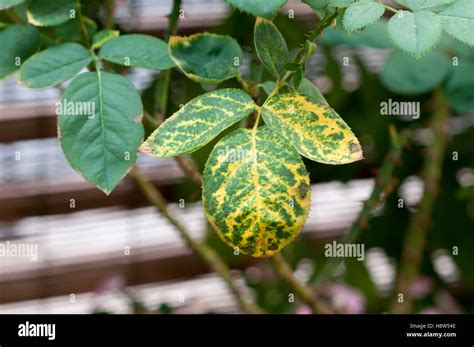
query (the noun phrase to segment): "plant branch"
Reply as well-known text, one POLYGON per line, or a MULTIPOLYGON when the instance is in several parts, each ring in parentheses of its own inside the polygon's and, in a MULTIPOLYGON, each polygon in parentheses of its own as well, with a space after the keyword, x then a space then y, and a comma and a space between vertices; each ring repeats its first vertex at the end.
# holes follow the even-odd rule
MULTIPOLYGON (((341 241, 343 243, 352 243, 356 241, 364 229, 368 228, 368 220, 373 209, 389 195, 396 187, 398 183, 393 177, 394 169, 400 162, 404 147, 408 144, 409 136, 408 131, 402 131, 399 136, 392 126, 390 131, 392 142, 392 146, 390 150, 387 154, 381 167, 375 179, 374 187, 368 199, 365 203, 359 215, 341 241)), ((323 266, 315 280, 316 283, 323 281, 328 278, 342 261, 343 259, 334 257, 327 260, 323 266)))
POLYGON ((417 212, 411 218, 404 241, 401 261, 396 284, 396 294, 403 294, 404 298, 403 302, 395 301, 392 308, 393 313, 408 313, 412 308, 411 286, 413 282, 419 274, 427 237, 428 231, 431 225, 432 210, 438 194, 443 163, 445 155, 446 145, 446 137, 445 128, 446 122, 449 116, 449 107, 441 90, 436 90, 434 96, 434 112, 431 117, 429 127, 432 131, 432 143, 426 150, 425 158, 422 173, 422 177, 424 184, 424 194, 419 204, 417 212))
POLYGON ((278 278, 288 284, 294 292, 295 295, 307 305, 310 307, 313 313, 322 313, 327 314, 333 312, 328 307, 318 300, 311 290, 302 283, 295 278, 292 269, 280 252, 269 259, 270 264, 278 278))
MULTIPOLYGON (((321 21, 315 29, 308 36, 306 40, 310 42, 314 42, 317 38, 324 30, 326 28, 331 25, 338 16, 344 12, 344 9, 337 9, 335 13, 331 15, 326 15, 321 21)), ((276 94, 279 90, 294 73, 294 71, 287 71, 280 80, 278 80, 274 88, 267 98, 267 100, 276 94)), ((299 65, 304 64, 309 57, 305 55, 304 48, 304 44, 299 50, 293 62, 299 65)))
POLYGON ((189 156, 183 155, 175 158, 177 162, 182 170, 188 177, 191 181, 200 187, 201 187, 203 183, 203 179, 201 174, 198 170, 193 160, 189 156))
POLYGON ((232 278, 230 270, 227 265, 213 249, 202 243, 195 241, 190 235, 186 228, 172 215, 168 209, 167 202, 159 191, 151 182, 136 169, 133 169, 130 174, 142 192, 161 215, 162 215, 173 225, 180 235, 191 249, 212 269, 224 280, 237 300, 239 305, 244 312, 249 313, 264 313, 261 309, 253 303, 248 300, 237 286, 232 278))

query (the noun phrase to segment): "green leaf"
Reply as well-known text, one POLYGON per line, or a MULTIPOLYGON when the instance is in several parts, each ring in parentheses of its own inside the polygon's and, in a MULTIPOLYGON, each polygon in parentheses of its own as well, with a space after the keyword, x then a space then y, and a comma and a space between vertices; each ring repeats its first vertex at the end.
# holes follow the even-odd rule
POLYGON ((36 26, 53 26, 64 23, 76 16, 76 0, 31 0, 29 4, 27 15, 28 15, 28 22, 36 26))
POLYGON ((440 14, 442 21, 442 26, 444 30, 455 38, 470 45, 474 45, 474 3, 470 0, 457 0, 454 4, 442 12, 440 14))
POLYGON ((444 80, 450 71, 450 62, 439 52, 433 52, 418 59, 398 51, 393 53, 385 62, 380 78, 383 85, 389 90, 396 93, 406 95, 421 94, 432 90, 444 80))
POLYGON ((70 165, 81 173, 87 181, 109 194, 134 164, 137 157, 136 150, 144 135, 141 119, 143 111, 141 100, 139 95, 132 83, 122 76, 98 70, 80 75, 73 80, 61 98, 61 108, 57 110, 58 116, 58 134, 63 151, 70 165), (88 107, 92 107, 92 113, 87 112, 88 107))
POLYGON ((0 0, 0 10, 7 9, 11 7, 15 6, 25 1, 23 0, 0 0))
POLYGON ((60 45, 54 46, 32 56, 24 62, 20 70, 18 76, 18 82, 23 85, 30 88, 47 88, 68 80, 75 76, 92 61, 92 57, 88 50, 81 45, 74 43, 66 43, 60 45))
POLYGON ((328 102, 327 101, 317 86, 312 83, 311 81, 306 78, 303 78, 298 88, 298 92, 306 96, 310 99, 319 104, 323 104, 329 106, 328 102))
POLYGON ((357 139, 343 119, 331 108, 323 103, 319 103, 303 95, 296 93, 277 94, 262 105, 262 115, 265 123, 291 143, 301 155, 315 161, 328 164, 345 164, 363 159, 362 149, 357 139))
POLYGON ((446 96, 453 109, 459 113, 466 113, 474 110, 474 62, 461 62, 460 65, 453 68, 454 71, 446 86, 446 96))
POLYGON ((163 123, 159 128, 155 130, 140 148, 140 151, 154 156, 163 157, 171 157, 192 152, 198 149, 208 143, 224 130, 234 124, 248 115, 258 107, 253 101, 251 97, 240 89, 220 89, 202 95, 190 101, 163 123))
POLYGON ((438 43, 441 38, 441 17, 429 11, 422 11, 413 13, 406 11, 399 11, 399 13, 391 17, 388 24, 389 32, 393 40, 401 49, 418 57, 429 51, 431 49, 438 43))
POLYGON ((355 0, 301 0, 305 3, 311 7, 316 10, 323 10, 329 7, 335 7, 344 8, 348 7, 355 2, 353 1, 355 0))
POLYGON ((203 205, 209 221, 215 228, 223 241, 231 247, 237 247, 239 252, 256 257, 267 257, 276 254, 299 234, 308 216, 311 196, 309 176, 299 155, 285 140, 266 127, 261 127, 254 131, 247 129, 238 129, 224 137, 214 148, 209 157, 204 170, 203 205))
POLYGON ((412 11, 428 10, 435 11, 440 8, 442 8, 455 2, 455 0, 407 0, 407 4, 412 11))
POLYGON ((284 64, 290 61, 288 48, 285 40, 274 24, 270 21, 260 17, 258 17, 256 21, 254 33, 254 42, 257 55, 267 70, 277 79, 281 77, 285 72, 284 64))
POLYGON ((213 84, 217 84, 223 81, 234 77, 238 75, 238 68, 241 64, 243 55, 240 47, 236 41, 231 37, 207 33, 202 33, 184 37, 172 36, 169 41, 169 50, 171 58, 183 73, 190 79, 200 83, 213 84))
POLYGON ((345 10, 343 18, 343 25, 346 31, 350 32, 361 29, 377 21, 384 13, 385 9, 383 4, 374 2, 370 0, 366 0, 364 1, 358 2, 351 5, 345 10))
POLYGON ((0 32, 0 79, 4 79, 19 69, 24 60, 36 51, 39 45, 40 37, 38 30, 30 25, 13 25, 8 27, 0 32))
POLYGON ((271 19, 278 11, 288 0, 267 0, 263 1, 247 0, 224 0, 233 7, 251 14, 257 17, 263 17, 269 19, 271 19))
POLYGON ((94 35, 92 43, 92 49, 96 49, 101 48, 104 44, 110 40, 119 36, 120 32, 116 30, 101 30, 94 35))
POLYGON ((154 70, 161 70, 168 69, 174 66, 173 61, 169 57, 167 45, 164 41, 151 36, 140 34, 130 34, 114 38, 106 42, 99 51, 99 56, 104 59, 120 65, 137 67, 154 70))

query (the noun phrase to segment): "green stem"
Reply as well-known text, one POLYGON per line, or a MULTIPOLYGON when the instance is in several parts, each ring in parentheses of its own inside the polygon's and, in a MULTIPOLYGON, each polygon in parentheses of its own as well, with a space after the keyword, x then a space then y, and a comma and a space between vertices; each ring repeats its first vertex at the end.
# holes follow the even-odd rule
MULTIPOLYGON (((156 119, 160 125, 166 118, 168 102, 170 85, 171 81, 171 69, 167 69, 163 74, 164 84, 160 99, 161 109, 160 111, 156 113, 156 119)), ((165 34, 165 40, 168 41, 171 36, 176 32, 179 20, 179 16, 182 2, 181 0, 173 0, 172 10, 171 11, 169 20, 167 30, 165 34)))
POLYGON ((212 269, 225 281, 232 293, 237 300, 239 305, 244 312, 254 314, 263 313, 262 309, 248 300, 237 286, 232 276, 229 268, 218 254, 214 250, 203 243, 199 243, 192 238, 186 228, 169 212, 166 200, 150 181, 136 169, 133 169, 130 174, 142 192, 161 215, 162 215, 173 225, 180 235, 191 249, 212 269))
POLYGON ((115 4, 115 0, 105 0, 104 6, 105 14, 105 29, 112 30, 114 27, 114 16, 115 4))
POLYGON ((403 246, 402 257, 396 284, 396 294, 404 294, 403 302, 399 303, 396 299, 391 310, 395 313, 409 313, 412 307, 411 287, 414 281, 419 274, 426 243, 428 231, 431 225, 432 212, 438 193, 445 154, 446 146, 446 137, 445 128, 446 122, 449 116, 449 108, 446 100, 441 90, 437 90, 434 95, 434 112, 431 117, 429 127, 433 132, 433 142, 427 149, 422 172, 422 177, 424 184, 424 194, 419 204, 417 212, 412 216, 408 227, 403 246))
POLYGON ((79 24, 79 28, 84 45, 90 49, 91 48, 91 44, 89 35, 85 26, 85 24, 83 20, 82 7, 80 0, 76 0, 76 4, 78 16, 79 24))
MULTIPOLYGON (((315 30, 310 33, 307 38, 306 41, 314 42, 317 38, 324 30, 326 28, 331 25, 338 16, 344 12, 344 9, 338 9, 334 14, 325 16, 318 25, 315 30)), ((282 78, 278 80, 274 88, 269 95, 266 100, 267 100, 274 96, 283 86, 286 82, 294 73, 294 71, 287 71, 282 78)), ((304 55, 304 43, 302 48, 300 48, 294 60, 294 63, 301 65, 305 63, 309 57, 304 55)))
POLYGON ((317 299, 313 294, 310 289, 300 282, 294 277, 293 270, 282 255, 280 252, 269 259, 270 264, 278 278, 288 284, 291 288, 296 296, 307 305, 310 307, 313 313, 322 313, 327 314, 332 312, 329 308, 317 299))
MULTIPOLYGON (((386 156, 382 165, 375 179, 374 187, 368 199, 365 203, 359 215, 341 241, 341 243, 352 243, 356 241, 364 229, 368 228, 368 220, 373 209, 391 193, 396 187, 398 182, 393 177, 394 171, 401 158, 403 151, 409 140, 409 135, 407 131, 404 131, 398 136, 393 128, 390 128, 392 143, 392 147, 386 156)), ((316 283, 326 280, 341 263, 343 258, 334 258, 327 259, 315 280, 316 283)))

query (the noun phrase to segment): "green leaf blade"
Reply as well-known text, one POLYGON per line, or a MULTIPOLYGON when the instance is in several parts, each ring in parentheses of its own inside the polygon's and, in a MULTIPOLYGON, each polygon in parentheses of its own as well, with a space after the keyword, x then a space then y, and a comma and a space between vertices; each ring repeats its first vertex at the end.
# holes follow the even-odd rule
POLYGON ((0 32, 0 80, 7 77, 19 69, 24 60, 25 60, 37 50, 40 42, 40 34, 36 28, 28 24, 26 25, 12 25, 0 32))
POLYGON ((256 257, 267 257, 276 254, 299 234, 308 216, 311 197, 309 176, 299 155, 283 138, 264 126, 253 131, 248 129, 237 129, 219 141, 211 153, 206 164, 203 177, 203 205, 208 219, 224 242, 233 248, 237 247, 239 252, 256 257))
POLYGON ((251 14, 256 17, 263 17, 269 19, 271 19, 278 11, 288 0, 267 0, 263 1, 247 0, 224 0, 231 6, 240 10, 251 14))
POLYGON ((28 22, 36 26, 55 26, 66 22, 73 18, 76 14, 76 0, 32 0, 30 1, 27 14, 28 18, 28 22))
POLYGON ((361 29, 375 22, 382 17, 385 11, 384 5, 383 4, 370 1, 362 1, 351 4, 344 13, 343 20, 343 26, 346 31, 351 32, 361 29))
POLYGON ((7 9, 22 3, 25 1, 23 0, 0 0, 0 10, 2 10, 7 9))
POLYGON ((134 86, 125 77, 107 72, 96 71, 82 74, 73 80, 62 96, 61 101, 62 108, 58 110, 58 134, 63 151, 71 167, 80 172, 86 180, 106 193, 109 194, 128 171, 134 164, 137 158, 136 150, 143 138, 144 132, 141 122, 143 110, 140 97, 134 86), (87 114, 88 105, 93 105, 91 114, 87 114), (80 113, 78 105, 84 105, 80 113), (75 106, 70 110, 69 105, 75 106))
POLYGON ((412 11, 429 10, 436 11, 437 9, 442 8, 455 2, 455 0, 407 0, 407 4, 412 11))
POLYGON ((22 66, 19 72, 18 79, 19 83, 30 88, 47 88, 68 80, 72 78, 76 75, 92 61, 92 57, 88 50, 81 45, 74 43, 66 43, 60 45, 51 47, 30 57, 22 66))
POLYGON ((234 39, 227 36, 205 33, 201 33, 185 37, 172 36, 169 41, 168 47, 171 58, 183 73, 190 79, 199 83, 212 84, 217 84, 223 81, 234 77, 238 75, 238 68, 242 62, 243 54, 241 48, 234 39))
POLYGON ((393 53, 385 62, 380 77, 382 84, 389 90, 396 93, 404 95, 415 95, 425 93, 433 89, 443 81, 449 73, 451 66, 450 62, 439 52, 435 51, 426 55, 421 58, 417 59, 402 52, 398 51, 393 53))
POLYGON ((140 34, 127 34, 111 39, 104 43, 98 54, 101 58, 120 65, 138 67, 157 71, 172 68, 174 64, 169 55, 167 44, 161 40, 151 36, 140 34))
POLYGON ((92 49, 96 49, 101 48, 104 44, 110 40, 119 36, 121 33, 117 30, 112 30, 106 29, 98 32, 94 35, 92 43, 92 49))
POLYGON ((288 48, 285 40, 280 32, 272 22, 263 18, 258 17, 256 21, 254 32, 254 42, 257 54, 263 64, 272 75, 278 79, 283 75, 285 71, 284 64, 289 62, 290 58, 288 48))
POLYGON ((457 0, 454 4, 439 14, 441 16, 443 29, 449 34, 455 38, 474 47, 474 6, 471 0, 457 0))
POLYGON ((321 163, 332 164, 345 164, 363 159, 362 149, 357 139, 343 119, 331 108, 323 103, 319 103, 303 95, 296 93, 277 94, 269 100, 262 106, 262 115, 265 122, 268 126, 288 140, 302 156, 321 163))
POLYGON ((406 11, 399 11, 399 13, 391 17, 388 24, 389 33, 393 40, 401 49, 418 57, 419 57, 431 50, 441 39, 441 17, 432 12, 426 11, 421 11, 413 13, 406 11))
POLYGON ((221 89, 204 94, 190 101, 168 119, 157 129, 153 132, 140 148, 140 151, 150 155, 161 157, 172 157, 187 153, 193 152, 208 143, 224 130, 237 122, 247 116, 258 107, 253 101, 250 96, 240 89, 221 89))

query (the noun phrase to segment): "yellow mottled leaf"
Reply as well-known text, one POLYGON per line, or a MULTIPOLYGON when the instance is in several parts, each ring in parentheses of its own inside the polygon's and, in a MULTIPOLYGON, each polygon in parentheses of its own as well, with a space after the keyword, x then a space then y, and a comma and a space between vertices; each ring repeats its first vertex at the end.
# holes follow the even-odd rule
POLYGON ((308 215, 310 203, 310 183, 308 174, 299 154, 280 136, 265 126, 254 130, 238 129, 224 137, 215 147, 209 157, 204 170, 203 203, 208 218, 222 240, 230 246, 238 248, 239 252, 257 257, 271 256, 278 252, 295 238, 301 230, 308 215))
POLYGON ((288 93, 277 95, 269 99, 262 107, 262 115, 265 122, 271 129, 285 137, 296 149, 303 156, 315 161, 328 164, 345 164, 363 159, 362 150, 358 140, 343 119, 328 105, 297 93, 288 93))

